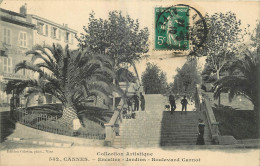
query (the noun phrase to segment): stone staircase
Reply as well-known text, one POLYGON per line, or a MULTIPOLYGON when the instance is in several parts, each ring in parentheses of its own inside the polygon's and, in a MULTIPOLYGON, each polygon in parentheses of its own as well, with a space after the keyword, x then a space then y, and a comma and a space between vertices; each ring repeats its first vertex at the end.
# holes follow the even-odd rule
POLYGON ((205 115, 199 112, 195 111, 188 111, 182 114, 181 111, 175 111, 172 116, 169 111, 164 111, 164 106, 167 102, 167 98, 161 95, 145 95, 146 103, 146 111, 136 111, 136 119, 123 119, 123 121, 120 125, 119 131, 120 135, 115 138, 113 145, 115 147, 152 147, 169 146, 192 145, 196 145, 197 135, 197 127, 199 118, 203 119, 206 125, 205 130, 204 137, 206 145, 210 145, 210 138, 208 125, 205 120, 205 115))

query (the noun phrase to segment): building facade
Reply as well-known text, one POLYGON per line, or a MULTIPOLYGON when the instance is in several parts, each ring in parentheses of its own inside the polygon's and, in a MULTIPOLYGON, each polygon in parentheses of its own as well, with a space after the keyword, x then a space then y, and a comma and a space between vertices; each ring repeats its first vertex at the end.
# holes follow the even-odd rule
POLYGON ((34 32, 33 33, 34 38, 33 43, 35 46, 36 44, 43 45, 52 45, 53 43, 57 43, 61 45, 63 48, 67 45, 68 45, 70 49, 76 49, 77 47, 77 43, 75 39, 75 37, 76 33, 78 32, 68 27, 68 25, 66 24, 61 25, 41 17, 34 15, 28 15, 28 19, 32 24, 36 25, 36 28, 34 32))
MULTIPOLYGON (((19 63, 25 61, 30 61, 31 57, 25 56, 25 52, 32 49, 34 45, 50 45, 58 43, 64 48, 67 44, 70 49, 77 49, 77 42, 75 38, 77 31, 70 28, 65 24, 58 24, 54 22, 44 18, 34 15, 27 14, 26 4, 20 8, 20 13, 0 8, 0 31, 1 35, 0 40, 0 104, 5 105, 10 103, 11 94, 7 95, 4 91, 6 85, 9 80, 20 80, 29 79, 35 77, 35 74, 28 70, 18 71, 20 72, 15 72, 15 66, 19 63)), ((24 97, 19 100, 24 104, 24 97)))
POLYGON ((35 25, 27 21, 26 15, 10 11, 4 9, 0 9, 0 17, 1 15, 0 24, 0 33, 1 31, 0 48, 1 53, 0 60, 0 103, 9 103, 11 95, 7 95, 4 90, 6 84, 9 80, 20 79, 29 79, 33 73, 29 71, 20 71, 15 74, 15 65, 26 60, 30 60, 30 57, 25 57, 25 52, 32 49, 33 43, 33 32, 35 28, 35 25))

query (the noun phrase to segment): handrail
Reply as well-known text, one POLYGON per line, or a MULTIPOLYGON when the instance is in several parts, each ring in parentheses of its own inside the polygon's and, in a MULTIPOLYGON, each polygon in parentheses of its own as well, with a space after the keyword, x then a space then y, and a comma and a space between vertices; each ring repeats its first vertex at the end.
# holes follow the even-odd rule
POLYGON ((116 135, 120 134, 119 133, 118 129, 116 129, 117 125, 119 125, 118 123, 122 121, 122 111, 124 107, 124 103, 122 98, 119 104, 120 105, 121 105, 123 106, 119 109, 115 110, 113 115, 109 122, 109 123, 103 125, 105 125, 106 135, 106 139, 105 137, 106 144, 112 145, 111 144, 113 141, 116 135))
POLYGON ((212 140, 214 143, 218 143, 220 141, 218 141, 220 134, 218 126, 219 123, 216 120, 214 113, 210 104, 209 99, 202 95, 201 90, 200 92, 200 87, 201 86, 197 85, 196 90, 196 95, 197 101, 195 101, 200 103, 196 104, 199 106, 200 111, 204 111, 206 113, 206 117, 209 124, 210 133, 211 133, 212 140))
POLYGON ((120 110, 115 110, 114 114, 113 115, 108 124, 114 125, 117 120, 118 117, 120 113, 120 110))

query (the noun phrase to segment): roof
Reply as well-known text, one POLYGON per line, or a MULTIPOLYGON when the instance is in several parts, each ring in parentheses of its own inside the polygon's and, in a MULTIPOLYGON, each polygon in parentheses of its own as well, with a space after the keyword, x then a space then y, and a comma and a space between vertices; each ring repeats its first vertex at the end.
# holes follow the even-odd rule
POLYGON ((2 20, 8 22, 14 23, 23 26, 30 27, 32 28, 36 26, 36 25, 26 21, 24 21, 17 19, 16 19, 11 16, 17 16, 26 19, 27 15, 32 17, 33 18, 50 24, 60 28, 61 29, 71 32, 76 34, 78 32, 75 30, 70 28, 54 22, 44 18, 40 17, 36 15, 28 14, 26 15, 15 12, 1 8, 0 7, 0 11, 6 13, 10 15, 10 17, 6 16, 0 16, 0 20, 2 20))
POLYGON ((28 27, 33 29, 35 26, 36 25, 31 23, 27 21, 26 20, 26 16, 23 15, 18 13, 7 10, 0 8, 0 11, 8 14, 6 15, 2 15, 0 16, 0 20, 3 21, 15 24, 22 26, 28 27), (22 18, 23 20, 24 18, 24 21, 20 19, 18 19, 15 17, 13 16, 17 16, 22 18))
POLYGON ((32 17, 33 18, 41 21, 44 22, 51 24, 60 28, 61 29, 69 31, 75 33, 77 33, 77 31, 73 29, 66 27, 62 25, 49 20, 38 16, 36 15, 31 15, 32 17))
POLYGON ((14 16, 18 16, 21 17, 26 18, 26 15, 25 15, 15 12, 1 8, 0 7, 0 11, 3 12, 7 13, 14 16))

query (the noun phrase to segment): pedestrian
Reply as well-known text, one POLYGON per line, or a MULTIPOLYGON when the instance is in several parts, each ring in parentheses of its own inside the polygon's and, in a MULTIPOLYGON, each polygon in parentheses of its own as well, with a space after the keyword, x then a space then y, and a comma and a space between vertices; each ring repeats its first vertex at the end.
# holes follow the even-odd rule
POLYGON ((185 95, 181 101, 182 107, 182 113, 185 108, 185 114, 187 110, 187 106, 188 102, 186 98, 186 97, 185 95))
POLYGON ((140 103, 141 101, 140 106, 142 111, 146 110, 145 109, 145 99, 143 95, 142 96, 142 92, 140 92, 140 103))
POLYGON ((205 145, 204 136, 204 130, 205 124, 204 124, 202 119, 197 120, 199 121, 198 128, 198 132, 197 143, 195 144, 200 145, 205 145))
POLYGON ((132 114, 132 98, 131 97, 127 97, 127 102, 128 108, 128 112, 131 112, 132 114))
POLYGON ((133 96, 134 104, 134 111, 139 111, 139 97, 135 92, 133 96))
POLYGON ((171 107, 171 114, 173 114, 174 110, 175 112, 176 106, 175 99, 173 95, 171 93, 169 96, 169 100, 171 107))

